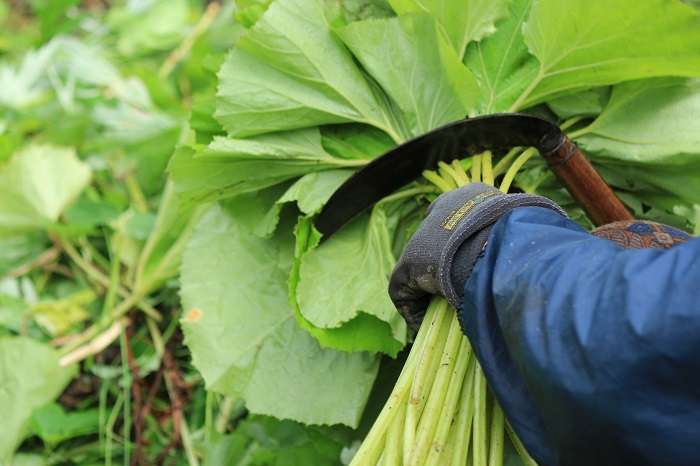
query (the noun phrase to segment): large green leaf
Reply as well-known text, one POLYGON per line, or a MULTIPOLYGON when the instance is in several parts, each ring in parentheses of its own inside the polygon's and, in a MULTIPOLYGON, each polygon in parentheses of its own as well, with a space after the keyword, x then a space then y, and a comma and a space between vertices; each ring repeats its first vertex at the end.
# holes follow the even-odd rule
POLYGON ((279 194, 265 200, 258 196, 239 196, 224 206, 214 205, 197 225, 184 255, 182 269, 182 296, 185 313, 182 324, 195 365, 202 374, 209 388, 222 393, 244 397, 248 408, 252 412, 314 424, 342 424, 356 426, 365 404, 378 367, 378 358, 366 353, 351 354, 322 348, 312 336, 297 327, 294 311, 287 301, 287 280, 290 270, 294 243, 289 225, 269 241, 252 233, 279 194))
POLYGON ((431 14, 436 20, 449 43, 460 59, 464 56, 468 44, 474 41, 478 41, 495 32, 495 21, 507 15, 505 7, 509 0, 470 0, 456 1, 434 0, 388 0, 393 9, 400 14, 419 12, 426 12, 431 14))
POLYGON ((560 118, 564 119, 576 117, 596 117, 602 112, 610 97, 611 90, 610 86, 594 87, 587 90, 548 101, 547 106, 560 118))
POLYGON ((35 409, 54 400, 65 388, 76 372, 77 366, 59 367, 59 354, 48 346, 25 337, 0 337, 0 409, 0 463, 9 465, 13 452, 28 432, 31 415, 35 409))
POLYGON ((331 427, 305 426, 289 420, 281 420, 270 417, 253 415, 248 417, 238 425, 233 433, 222 437, 207 445, 204 455, 204 466, 235 465, 298 465, 331 466, 340 465, 340 456, 344 443, 348 441, 347 428, 331 427))
MULTIPOLYGON (((364 289, 356 283, 347 283, 344 276, 313 277, 303 285, 301 298, 312 314, 318 312, 318 305, 329 305, 329 297, 338 292, 344 295, 355 292, 361 293, 348 303, 342 302, 330 303, 333 307, 326 310, 336 316, 336 321, 332 326, 324 325, 317 326, 305 317, 300 306, 299 297, 300 271, 309 250, 313 252, 321 236, 312 226, 312 218, 304 217, 299 220, 296 229, 296 239, 295 262, 290 275, 289 284, 290 300, 295 309, 299 326, 313 335, 322 346, 350 352, 367 351, 374 353, 384 352, 394 357, 406 344, 406 326, 396 313, 386 313, 386 307, 371 301, 373 295, 378 292, 377 287, 386 287, 386 277, 379 276, 366 279, 364 289), (318 302, 309 302, 309 295, 318 297, 318 302), (337 288, 340 283, 347 285, 348 289, 337 288), (374 315, 369 310, 379 312, 374 315), (377 283, 369 282, 373 278, 377 283)), ((328 242, 332 246, 324 251, 338 252, 337 241, 332 238, 328 242)), ((385 292, 379 292, 378 300, 386 304, 385 292)), ((365 230, 361 227, 354 231, 364 237, 365 230)), ((354 223, 367 226, 367 221, 361 219, 354 223)), ((382 252, 387 256, 391 256, 391 250, 382 252)), ((374 274, 377 270, 369 270, 369 274, 374 274)), ((343 236, 346 230, 338 234, 343 236)), ((350 266, 354 271, 355 264, 350 266)), ((334 267, 338 264, 330 264, 334 267)))
POLYGON ((44 145, 31 145, 14 155, 8 164, 0 170, 0 236, 14 235, 48 227, 59 218, 61 214, 80 194, 90 181, 91 175, 90 167, 78 159, 73 149, 44 145))
POLYGON ((605 0, 538 0, 533 5, 530 16, 523 29, 525 40, 531 53, 538 58, 540 66, 536 77, 514 105, 514 109, 523 108, 575 90, 643 78, 662 76, 700 76, 700 16, 692 9, 679 2, 664 0, 619 0, 613 3, 605 0))
POLYGON ((272 4, 246 36, 239 40, 219 72, 219 99, 216 116, 231 136, 245 136, 273 131, 287 130, 332 123, 357 122, 370 124, 388 132, 398 141, 401 137, 393 121, 392 110, 378 100, 348 51, 331 32, 325 18, 322 0, 278 0, 272 4))
POLYGON ((412 14, 389 19, 375 19, 355 22, 337 31, 343 41, 401 111, 408 133, 413 137, 434 128, 465 117, 473 106, 474 95, 478 87, 475 79, 457 57, 454 51, 444 40, 432 18, 426 14, 412 14))
POLYGON ((625 83, 614 87, 608 103, 598 118, 590 125, 585 134, 576 140, 579 144, 599 160, 606 159, 653 166, 681 166, 700 159, 700 120, 692 117, 700 112, 700 79, 662 78, 625 83))
MULTIPOLYGON (((406 323, 397 312, 387 293, 388 279, 396 261, 392 254, 390 236, 386 224, 386 217, 382 208, 375 208, 370 216, 359 218, 328 239, 324 244, 309 251, 302 256, 296 293, 297 300, 301 314, 313 325, 320 328, 337 328, 358 316, 360 312, 371 315, 390 325, 395 342, 386 341, 387 345, 402 347, 406 340, 406 323)), ((384 350, 389 352, 390 346, 384 350)))
POLYGON ((278 204, 289 202, 296 202, 300 211, 306 214, 313 214, 318 212, 339 186, 349 178, 353 172, 348 170, 328 170, 323 172, 313 172, 303 176, 288 189, 283 196, 279 199, 278 204))
POLYGON ((620 84, 614 88, 608 104, 600 115, 577 141, 591 159, 623 174, 616 180, 626 180, 620 187, 633 191, 641 185, 654 186, 688 203, 697 203, 700 198, 700 179, 697 175, 700 169, 700 121, 691 116, 700 113, 700 79, 661 78, 620 84))
POLYGON ((481 114, 497 113, 508 110, 521 95, 536 75, 538 66, 537 60, 529 53, 522 34, 522 27, 529 13, 533 0, 512 0, 506 7, 507 15, 496 23, 496 32, 483 40, 469 45, 464 61, 477 78, 481 88, 477 111, 481 114))
MULTIPOLYGON (((581 91, 650 76, 691 75, 699 73, 699 32, 695 14, 680 4, 662 0, 609 2, 536 0, 441 2, 430 0, 392 0, 399 18, 364 20, 336 18, 330 28, 322 0, 275 0, 228 56, 221 70, 216 114, 230 138, 218 138, 205 150, 182 149, 170 165, 179 190, 190 201, 203 202, 237 195, 225 205, 213 207, 200 222, 186 252, 182 272, 185 332, 197 366, 212 389, 245 398, 251 411, 310 422, 355 423, 376 370, 376 360, 365 352, 350 354, 334 350, 392 352, 390 345, 401 345, 406 331, 386 295, 386 279, 393 265, 391 240, 381 218, 361 220, 316 249, 309 232, 297 236, 302 259, 292 269, 291 209, 282 210, 280 204, 294 200, 305 215, 317 211, 338 179, 331 170, 365 162, 357 139, 347 140, 337 134, 351 127, 360 133, 368 127, 392 136, 392 144, 465 115, 472 107, 477 114, 520 109, 561 97, 552 107, 565 116, 597 116, 608 95, 581 91), (275 194, 247 195, 283 183, 275 194), (467 14, 472 7, 484 15, 467 14)), ((657 172, 633 173, 645 192, 660 196, 655 209, 674 209, 676 200, 690 213, 689 201, 669 193, 669 184, 686 187, 685 179, 698 169, 674 172, 661 166, 657 172), (653 184, 652 176, 661 172, 674 175, 653 184)), ((629 162, 594 150, 593 136, 625 144, 649 130, 641 124, 628 135, 612 136, 596 130, 608 117, 623 121, 631 116, 616 112, 613 100, 588 136, 594 158, 618 182, 629 162)), ((548 179, 532 170, 530 186, 548 179)), ((388 215, 395 226, 409 213, 388 215)), ((298 231, 312 222, 307 216, 298 223, 298 231)), ((546 185, 561 196, 559 183, 546 185)), ((677 166, 694 167, 687 159, 677 166)), ((393 242, 403 243, 400 230, 393 242)))
POLYGON ((397 144, 385 133, 370 126, 358 124, 345 124, 343 125, 332 125, 320 127, 323 147, 326 151, 333 156, 345 159, 371 159, 387 151, 397 144))
POLYGON ((295 202, 301 212, 308 215, 317 213, 340 185, 353 173, 349 170, 329 170, 321 172, 312 172, 299 178, 277 201, 256 230, 258 234, 268 237, 273 233, 277 226, 282 210, 287 203, 295 202))
POLYGON ((631 210, 636 218, 647 219, 676 226, 690 231, 697 230, 700 225, 700 218, 698 214, 700 194, 700 185, 695 174, 700 171, 700 163, 691 163, 686 167, 675 167, 661 168, 637 166, 626 163, 605 162, 597 165, 598 170, 608 183, 618 189, 618 195, 631 210))
POLYGON ((97 434, 100 430, 100 423, 101 415, 100 410, 96 409, 78 410, 67 413, 65 409, 60 404, 53 402, 34 410, 31 420, 32 431, 49 445, 55 445, 61 442, 75 437, 92 434, 97 434))
POLYGON ((245 139, 239 139, 215 137, 212 143, 200 153, 190 148, 180 148, 171 159, 169 170, 173 177, 179 194, 184 201, 201 203, 233 196, 242 193, 259 190, 308 173, 333 168, 360 166, 367 162, 360 160, 349 160, 333 157, 323 149, 320 131, 315 128, 260 135, 245 139))

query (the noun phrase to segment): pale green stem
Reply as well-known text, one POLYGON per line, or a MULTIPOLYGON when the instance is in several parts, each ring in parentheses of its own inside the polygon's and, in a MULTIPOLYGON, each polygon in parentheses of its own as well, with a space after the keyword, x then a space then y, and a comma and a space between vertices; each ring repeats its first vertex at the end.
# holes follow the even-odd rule
POLYGON ((404 405, 400 405, 393 421, 386 435, 386 441, 383 453, 383 460, 384 464, 393 466, 400 465, 402 462, 403 451, 402 440, 403 427, 405 424, 405 419, 407 412, 404 405))
POLYGON ((86 260, 98 267, 98 268, 107 269, 110 267, 110 261, 97 251, 93 245, 88 241, 87 237, 81 235, 76 242, 82 252, 84 256, 87 255, 86 260))
POLYGON ((576 116, 564 121, 561 125, 560 123, 559 127, 562 131, 566 131, 569 128, 585 118, 584 116, 576 116))
MULTIPOLYGON (((76 249, 66 240, 59 236, 55 236, 54 239, 76 265, 85 272, 87 276, 104 287, 108 291, 112 285, 111 279, 105 275, 91 263, 83 259, 76 249)), ((162 320, 162 315, 155 309, 144 301, 142 296, 137 296, 119 285, 114 285, 116 292, 123 298, 130 303, 130 307, 136 306, 146 314, 158 322, 162 320)), ((122 316, 120 315, 113 316, 110 321, 104 323, 103 326, 108 326, 113 321, 122 316)), ((120 263, 114 260, 111 264, 116 264, 115 267, 120 263)), ((97 329, 92 336, 97 333, 102 329, 97 329)), ((81 344, 86 342, 88 340, 84 340, 81 344)))
MULTIPOLYGON (((438 333, 434 346, 430 347, 426 344, 423 353, 427 362, 423 369, 419 366, 413 381, 411 396, 409 403, 408 409, 414 412, 416 421, 414 431, 417 433, 426 416, 430 417, 427 413, 425 407, 434 389, 433 385, 437 375, 443 352, 450 328, 450 321, 453 314, 446 312, 443 317, 442 321, 437 324, 438 333), (419 373, 420 369, 423 373, 419 373)), ((439 297, 436 299, 442 304, 448 306, 447 301, 439 297)), ((412 449, 415 442, 411 442, 412 449)))
MULTIPOLYGON (((451 189, 451 190, 456 189, 458 185, 455 179, 448 171, 444 170, 442 166, 439 166, 437 170, 440 176, 446 183, 450 185, 451 189)), ((449 167, 448 165, 443 163, 443 165, 449 167)))
POLYGON ((131 452, 130 448, 131 418, 131 391, 133 380, 133 376, 130 369, 128 361, 127 348, 128 343, 124 331, 120 335, 120 341, 122 365, 122 395, 124 400, 123 423, 123 433, 124 441, 123 445, 124 457, 124 466, 130 466, 130 456, 131 452))
POLYGON ((475 405, 473 435, 473 466, 487 466, 488 444, 486 421, 488 415, 486 405, 487 385, 479 363, 477 362, 475 369, 475 378, 474 395, 475 405))
POLYGON ((533 156, 537 153, 537 149, 533 148, 529 148, 520 155, 513 163, 504 176, 504 178, 499 188, 502 192, 507 193, 516 175, 522 166, 533 156))
POLYGON ((520 456, 525 466, 538 466, 537 464, 531 457, 509 423, 506 419, 505 425, 505 429, 509 436, 513 444, 520 456))
MULTIPOLYGON (((134 305, 136 307, 149 317, 157 322, 162 322, 162 316, 160 312, 152 306, 145 301, 143 297, 138 298, 134 305)), ((139 296, 144 296, 139 292, 134 291, 132 294, 139 296)))
POLYGON ((109 317, 112 309, 114 308, 116 296, 119 288, 120 270, 121 265, 120 262, 120 255, 115 251, 111 262, 112 266, 111 265, 109 280, 104 298, 101 317, 103 322, 109 321, 109 317))
POLYGON ((495 177, 499 176, 506 168, 506 167, 511 165, 512 160, 524 149, 521 147, 516 147, 512 149, 504 156, 499 161, 495 166, 493 170, 495 177))
MULTIPOLYGON (((406 409, 406 416, 403 440, 403 460, 406 465, 411 461, 417 432, 427 397, 424 392, 430 390, 435 376, 436 368, 440 361, 440 355, 445 342, 445 320, 449 317, 447 312, 448 304, 444 298, 434 297, 431 301, 430 306, 434 306, 434 311, 428 325, 422 324, 421 331, 426 335, 424 341, 416 358, 415 371, 411 383, 406 409)), ((411 353, 415 350, 415 346, 411 353)))
POLYGON ((230 416, 235 406, 238 399, 233 397, 225 396, 222 401, 220 405, 219 412, 216 419, 215 424, 215 429, 219 434, 223 434, 226 430, 226 427, 229 421, 230 416))
POLYGON ((421 354, 413 380, 410 399, 410 404, 418 404, 424 399, 424 391, 429 388, 429 379, 432 374, 430 369, 434 366, 433 362, 435 353, 441 351, 446 341, 440 339, 440 335, 443 335, 442 328, 448 305, 447 301, 443 299, 438 299, 439 303, 436 307, 435 313, 435 317, 428 328, 428 334, 424 348, 421 354))
MULTIPOLYGON (((84 259, 73 246, 72 244, 56 234, 53 238, 68 256, 88 277, 101 285, 106 289, 110 287, 110 279, 92 264, 84 259)), ((128 295, 128 291, 122 287, 118 287, 119 294, 123 297, 128 295)))
POLYGON ((347 159, 333 158, 333 164, 339 167, 344 168, 352 168, 361 167, 366 165, 371 161, 367 159, 347 159))
POLYGON ((468 180, 461 176, 461 174, 455 170, 453 166, 447 164, 447 163, 440 161, 438 164, 444 179, 446 173, 450 177, 456 188, 457 187, 462 186, 468 182, 468 180))
POLYGON ((124 182, 133 206, 136 212, 146 212, 149 210, 146 198, 140 186, 133 170, 130 170, 124 178, 124 182))
MULTIPOLYGON (((454 369, 452 372, 447 392, 444 398, 443 404, 433 440, 425 464, 427 466, 440 466, 446 462, 448 447, 448 440, 450 435, 450 431, 458 416, 460 397, 471 353, 471 348, 466 338, 462 333, 458 325, 456 329, 451 329, 451 332, 456 331, 459 338, 457 342, 458 347, 456 352, 454 369)), ((457 318, 453 319, 458 322, 457 318)))
POLYGON ((436 374, 435 379, 430 389, 424 411, 426 415, 422 416, 411 455, 409 465, 415 466, 424 465, 431 447, 436 446, 433 442, 442 410, 449 411, 449 419, 453 416, 453 408, 444 406, 450 386, 450 382, 460 345, 460 341, 463 337, 458 319, 451 312, 452 321, 449 327, 442 355, 436 354, 439 358, 439 364, 435 370, 436 374))
POLYGON ((519 97, 511 106, 508 111, 508 113, 516 112, 524 108, 523 106, 532 92, 539 84, 544 77, 544 70, 540 68, 540 70, 537 76, 529 85, 525 90, 519 97))
POLYGON ((386 197, 377 202, 377 205, 395 201, 406 198, 411 198, 421 194, 432 194, 437 193, 437 189, 433 186, 424 185, 402 191, 401 191, 386 197))
POLYGON ((413 344, 413 348, 409 355, 402 371, 387 402, 380 413, 367 436, 350 464, 352 466, 371 464, 376 464, 376 458, 374 463, 370 460, 381 455, 381 449, 384 444, 387 430, 391 424, 394 416, 402 404, 407 402, 419 357, 425 347, 428 326, 434 325, 436 311, 439 304, 439 299, 433 299, 426 312, 424 323, 419 331, 413 344), (430 321, 430 325, 425 324, 430 321))
POLYGON ((448 183, 436 173, 433 171, 425 170, 422 174, 424 178, 425 178, 439 188, 443 192, 447 192, 453 189, 449 183, 448 183))
MULTIPOLYGON (((391 137, 395 144, 399 145, 406 141, 410 136, 401 134, 397 130, 401 131, 403 129, 403 133, 407 133, 406 128, 401 128, 401 124, 390 110, 388 116, 384 111, 382 114, 386 123, 368 118, 363 118, 355 120, 358 123, 366 124, 374 127, 384 132, 391 137)), ((387 102, 389 106, 388 101, 386 97, 382 98, 382 100, 387 102)), ((386 94, 382 92, 382 94, 386 94)))
POLYGON ((100 379, 101 381, 98 402, 98 414, 99 418, 98 435, 100 445, 100 449, 104 450, 105 446, 106 433, 105 431, 107 424, 106 414, 107 412, 107 400, 109 385, 111 382, 104 379, 100 379))
POLYGON ((492 155, 491 151, 485 151, 482 155, 481 159, 482 169, 483 174, 482 179, 483 182, 492 186, 495 184, 493 168, 492 161, 492 155))
POLYGON ((170 74, 175 67, 190 51, 198 38, 208 30, 219 11, 221 6, 219 2, 211 2, 196 25, 173 52, 168 57, 158 71, 159 78, 164 79, 170 74))
POLYGON ((474 390, 476 370, 476 359, 473 350, 471 350, 466 375, 463 382, 460 398, 461 398, 460 406, 454 430, 456 431, 456 440, 453 441, 451 461, 450 466, 463 466, 467 464, 470 443, 473 447, 472 433, 474 413, 475 414, 474 390))
POLYGON ((452 165, 455 170, 458 174, 462 182, 460 185, 461 186, 468 184, 470 180, 461 162, 457 159, 455 159, 452 163, 452 165))
POLYGON ((151 335, 152 342, 157 354, 159 359, 161 359, 165 351, 165 344, 161 333, 154 319, 147 315, 146 319, 148 328, 151 335))
POLYGON ((404 137, 398 133, 391 127, 379 127, 379 128, 387 133, 397 145, 399 145, 406 141, 407 139, 408 138, 404 137))
POLYGON ((185 451, 189 466, 199 466, 199 461, 198 461, 196 453, 188 425, 186 419, 183 414, 181 419, 180 426, 180 434, 183 447, 185 451))
POLYGON ((204 432, 204 440, 205 444, 210 444, 212 439, 212 433, 214 429, 213 422, 213 412, 214 400, 216 396, 212 390, 206 390, 205 407, 204 432))
POLYGON ((415 442, 415 439, 418 422, 418 405, 411 403, 407 403, 403 435, 403 463, 406 464, 410 461, 412 449, 415 442))
POLYGON ((494 402, 492 411, 491 424, 491 429, 489 445, 489 457, 488 466, 503 466, 504 434, 504 414, 501 408, 497 402, 494 402))
POLYGON ((114 431, 114 427, 118 418, 118 415, 121 410, 123 403, 123 398, 121 394, 116 398, 110 417, 107 422, 105 428, 105 462, 106 466, 111 466, 112 462, 112 442, 115 437, 114 431))
POLYGON ((471 170, 471 168, 473 164, 473 157, 467 157, 469 158, 459 160, 459 162, 462 166, 464 170, 472 171, 471 170))
POLYGON ((567 135, 571 140, 574 140, 580 137, 590 133, 593 132, 595 122, 588 126, 572 132, 567 135))
POLYGON ((476 155, 472 158, 473 160, 471 170, 471 177, 472 182, 481 182, 481 162, 482 158, 481 155, 476 155))

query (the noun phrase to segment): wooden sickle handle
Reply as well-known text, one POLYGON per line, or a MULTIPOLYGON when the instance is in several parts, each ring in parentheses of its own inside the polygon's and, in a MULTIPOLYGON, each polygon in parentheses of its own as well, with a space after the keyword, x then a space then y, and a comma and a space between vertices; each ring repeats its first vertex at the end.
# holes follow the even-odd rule
POLYGON ((561 144, 551 151, 541 154, 546 160, 551 169, 566 189, 583 209, 595 225, 599 226, 618 221, 635 219, 613 191, 576 145, 569 139, 565 137, 561 144))

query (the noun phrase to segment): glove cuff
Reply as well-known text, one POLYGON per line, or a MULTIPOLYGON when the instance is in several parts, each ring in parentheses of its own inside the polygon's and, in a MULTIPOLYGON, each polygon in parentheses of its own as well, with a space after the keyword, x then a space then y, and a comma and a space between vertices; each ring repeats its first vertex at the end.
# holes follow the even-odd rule
POLYGON ((443 228, 452 229, 453 233, 450 237, 441 253, 438 276, 441 288, 446 298, 453 307, 457 308, 461 300, 464 286, 489 233, 492 226, 507 212, 517 207, 534 206, 548 208, 566 217, 566 213, 554 202, 544 197, 528 194, 502 194, 494 189, 479 194, 468 200, 458 209, 452 212, 450 216, 443 222, 443 228), (456 267, 454 262, 457 255, 460 262, 456 267))
POLYGON ((460 300, 466 282, 486 243, 493 225, 486 227, 464 241, 456 250, 452 263, 452 267, 450 271, 450 281, 460 300))

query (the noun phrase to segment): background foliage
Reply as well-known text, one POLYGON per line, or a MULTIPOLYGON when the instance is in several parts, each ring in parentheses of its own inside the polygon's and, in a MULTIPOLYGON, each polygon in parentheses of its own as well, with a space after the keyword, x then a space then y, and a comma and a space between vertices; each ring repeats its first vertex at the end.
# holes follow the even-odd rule
MULTIPOLYGON (((700 227, 699 128, 700 20, 694 8, 675 0, 616 1, 615 5, 599 0, 470 0, 463 2, 396 0, 242 0, 224 3, 189 0, 5 0, 0 3, 0 434, 0 465, 101 464, 347 464, 386 398, 412 338, 385 294, 387 275, 436 190, 418 182, 359 218, 320 248, 311 222, 335 188, 358 167, 397 144, 433 128, 464 117, 506 111, 527 111, 562 123, 638 217, 663 221, 696 233, 700 227)), ((548 195, 582 223, 590 224, 538 159, 524 157, 514 189, 548 195)), ((497 153, 496 174, 503 177, 507 161, 497 153)))

